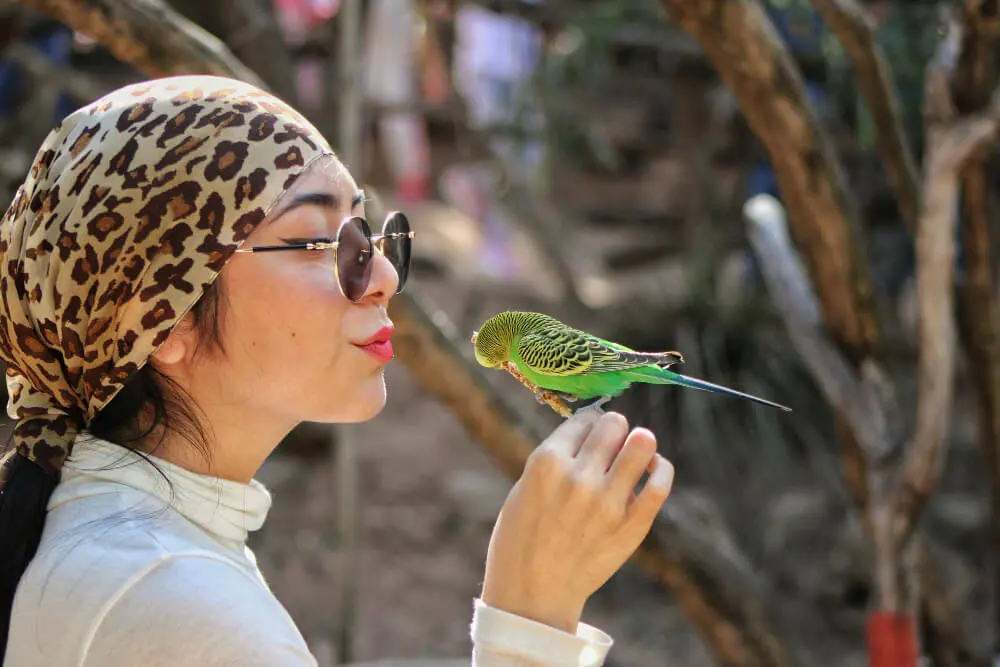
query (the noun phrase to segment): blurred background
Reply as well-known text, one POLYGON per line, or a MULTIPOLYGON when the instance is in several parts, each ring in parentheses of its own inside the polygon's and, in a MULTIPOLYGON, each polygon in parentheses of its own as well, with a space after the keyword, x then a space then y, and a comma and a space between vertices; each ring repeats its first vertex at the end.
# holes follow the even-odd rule
MULTIPOLYGON (((998 398, 1000 386, 993 251, 996 237, 994 127, 968 164, 927 172, 928 137, 989 108, 996 62, 997 3, 989 0, 687 0, 64 0, 0 0, 0 199, 9 202, 47 131, 66 113, 127 82, 181 71, 233 71, 239 63, 310 117, 373 195, 372 217, 394 208, 407 212, 418 234, 408 292, 424 329, 452 334, 436 344, 458 362, 471 358, 470 334, 490 315, 504 309, 537 310, 638 349, 683 351, 684 372, 793 406, 790 414, 729 398, 670 387, 637 387, 607 406, 654 431, 678 473, 665 518, 674 531, 657 557, 629 564, 594 597, 583 618, 614 636, 609 666, 904 665, 877 660, 871 620, 886 609, 915 622, 921 659, 939 665, 991 665, 998 641, 998 398), (812 279, 846 262, 862 265, 866 285, 855 301, 878 321, 877 346, 842 332, 829 305, 849 287, 817 289, 826 323, 816 326, 855 374, 898 417, 883 436, 890 453, 860 471, 857 422, 838 418, 838 406, 793 337, 753 244, 743 205, 760 193, 786 201, 792 235, 812 279), (936 360, 955 370, 942 433, 926 450, 913 446, 920 407, 921 317, 958 323, 954 353, 936 360), (955 217, 947 311, 921 310, 914 211, 955 217), (925 504, 910 514, 916 530, 891 549, 877 546, 880 489, 910 460, 926 462, 925 504), (946 113, 926 114, 927 72, 938 62, 948 76, 946 113), (871 107, 871 71, 891 100, 892 133, 871 107), (889 134, 911 155, 909 192, 894 175, 889 134), (832 240, 823 254, 806 234, 849 230, 851 258, 832 240), (962 186, 931 213, 924 207, 936 182, 952 178, 962 186), (906 590, 897 600, 876 573, 887 558, 906 590), (688 534, 702 551, 678 547, 688 534), (836 195, 822 199, 823 177, 836 195)), ((468 417, 441 396, 406 340, 388 374, 390 404, 372 423, 333 429, 303 424, 260 473, 276 499, 267 524, 252 540, 262 569, 323 665, 419 658, 467 665, 469 621, 493 521, 513 480, 468 417)), ((472 369, 481 392, 505 406, 505 422, 530 434, 547 433, 560 419, 507 374, 472 369)))

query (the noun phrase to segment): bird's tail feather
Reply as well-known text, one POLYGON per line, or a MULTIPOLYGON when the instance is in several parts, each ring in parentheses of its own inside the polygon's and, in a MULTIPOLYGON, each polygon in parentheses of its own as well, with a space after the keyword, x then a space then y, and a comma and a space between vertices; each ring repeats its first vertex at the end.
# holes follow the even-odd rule
POLYGON ((629 372, 635 380, 658 384, 674 384, 690 388, 719 393, 742 398, 755 402, 788 411, 793 411, 790 407, 742 392, 695 378, 689 377, 666 369, 651 367, 645 367, 629 372))

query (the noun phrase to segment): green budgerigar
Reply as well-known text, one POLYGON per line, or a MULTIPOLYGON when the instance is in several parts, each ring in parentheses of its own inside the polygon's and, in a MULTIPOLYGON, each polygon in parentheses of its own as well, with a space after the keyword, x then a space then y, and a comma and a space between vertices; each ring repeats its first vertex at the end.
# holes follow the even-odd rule
POLYGON ((680 352, 640 352, 573 328, 547 315, 531 312, 504 311, 486 320, 473 337, 476 359, 482 366, 506 368, 538 388, 551 392, 564 401, 599 399, 590 405, 601 405, 612 398, 620 395, 634 383, 671 384, 735 396, 788 411, 792 408, 751 395, 674 372, 668 368, 684 361, 680 352))

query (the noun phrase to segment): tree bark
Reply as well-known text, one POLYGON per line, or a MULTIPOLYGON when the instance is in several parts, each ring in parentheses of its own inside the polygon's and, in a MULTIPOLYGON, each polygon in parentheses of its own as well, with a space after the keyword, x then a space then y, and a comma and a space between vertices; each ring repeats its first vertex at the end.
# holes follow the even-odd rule
POLYGON ((752 130, 762 142, 772 164, 788 210, 793 233, 835 342, 856 366, 877 353, 878 337, 863 246, 857 239, 860 232, 856 205, 846 187, 843 167, 836 158, 831 143, 806 99, 802 79, 758 0, 660 0, 668 15, 697 40, 724 82, 733 91, 752 130))
MULTIPOLYGON (((990 221, 995 212, 989 185, 993 165, 986 154, 978 153, 971 158, 960 174, 961 184, 962 218, 960 228, 965 276, 958 283, 958 317, 959 337, 967 355, 976 397, 979 429, 979 445, 986 462, 991 486, 992 512, 990 528, 994 563, 1000 563, 1000 333, 998 326, 1000 311, 996 290, 996 277, 993 265, 990 221)), ((962 43, 950 90, 958 113, 976 113, 985 108, 998 84, 995 56, 1000 18, 997 0, 965 0, 961 7, 962 43)), ((993 578, 995 621, 1000 621, 1000 564, 994 567, 993 578)), ((1000 636, 995 640, 994 653, 1000 653, 1000 636)))
POLYGON ((877 147, 897 197, 897 202, 901 215, 912 231, 916 229, 920 202, 920 176, 912 147, 905 134, 888 64, 884 55, 876 40, 876 24, 870 13, 856 0, 812 0, 812 4, 844 47, 850 58, 862 98, 875 126, 877 147))
POLYGON ((180 15, 160 0, 144 0, 140 3, 127 0, 15 0, 21 4, 45 13, 99 42, 121 61, 131 65, 148 77, 160 77, 197 72, 232 77, 260 86, 265 86, 258 76, 244 65, 216 38, 180 15))
MULTIPOLYGON (((950 602, 935 577, 927 547, 922 541, 907 550, 913 524, 934 483, 940 464, 944 440, 940 430, 947 421, 949 380, 925 388, 920 397, 927 417, 919 424, 904 470, 902 482, 895 490, 889 485, 891 469, 869 476, 861 487, 872 492, 857 499, 870 505, 871 529, 876 548, 876 580, 880 609, 896 614, 911 614, 915 603, 903 553, 920 560, 919 577, 927 585, 921 600, 935 638, 935 655, 948 657, 946 664, 969 664, 974 660, 961 644, 950 602)), ((856 374, 824 333, 818 310, 805 275, 788 237, 784 213, 779 203, 767 195, 752 198, 745 207, 751 243, 761 263, 764 276, 778 312, 782 315, 793 343, 822 390, 867 451, 884 447, 878 440, 892 438, 890 425, 896 421, 895 406, 885 400, 877 379, 866 373, 856 374)), ((939 256, 947 253, 948 225, 940 219, 955 208, 946 206, 947 197, 954 196, 957 166, 951 159, 960 157, 972 142, 981 141, 981 134, 969 134, 962 125, 942 129, 941 136, 935 140, 937 166, 929 169, 928 180, 937 183, 930 199, 937 203, 925 209, 920 230, 932 229, 938 236, 924 237, 923 276, 922 335, 935 338, 923 350, 922 367, 930 369, 935 358, 947 365, 949 335, 934 328, 951 317, 941 312, 950 292, 950 281, 934 272, 947 271, 948 263, 939 256), (927 281, 943 286, 937 294, 926 288, 927 281), (950 165, 951 188, 946 173, 940 173, 950 165), (951 139, 963 139, 967 142, 956 144, 951 139)), ((971 130, 985 133, 990 119, 975 119, 981 125, 971 130)))
MULTIPOLYGON (((782 194, 789 211, 792 230, 819 303, 820 314, 792 314, 806 320, 789 329, 839 416, 838 431, 854 436, 844 441, 845 466, 855 499, 868 508, 867 520, 875 542, 877 603, 881 610, 913 612, 914 602, 903 559, 913 560, 913 553, 906 550, 915 520, 937 478, 951 398, 950 372, 933 379, 928 372, 934 357, 950 364, 953 356, 949 286, 932 283, 937 278, 949 279, 946 201, 954 191, 947 188, 947 168, 954 178, 960 153, 989 136, 988 120, 936 135, 937 156, 933 171, 946 182, 923 210, 920 281, 926 295, 921 305, 922 339, 929 346, 922 354, 922 409, 901 484, 893 485, 891 462, 901 440, 894 434, 893 408, 878 400, 880 379, 871 389, 867 383, 883 376, 876 363, 878 341, 865 276, 865 260, 853 238, 857 223, 853 205, 845 193, 841 169, 802 92, 802 82, 757 0, 715 0, 696 3, 661 0, 668 13, 697 39, 727 85, 733 90, 749 123, 764 144, 776 170, 782 194), (817 335, 815 319, 823 320, 830 333, 829 340, 817 335), (870 400, 859 410, 856 397, 867 396, 870 400)), ((886 82, 869 30, 843 13, 854 3, 815 0, 846 40, 856 63, 866 63, 870 70, 865 91, 880 123, 896 127, 890 95, 878 87, 886 82)), ((882 152, 895 152, 896 184, 911 214, 919 201, 901 132, 894 129, 896 144, 883 143, 882 152)), ((768 280, 772 293, 778 289, 776 281, 768 280)))

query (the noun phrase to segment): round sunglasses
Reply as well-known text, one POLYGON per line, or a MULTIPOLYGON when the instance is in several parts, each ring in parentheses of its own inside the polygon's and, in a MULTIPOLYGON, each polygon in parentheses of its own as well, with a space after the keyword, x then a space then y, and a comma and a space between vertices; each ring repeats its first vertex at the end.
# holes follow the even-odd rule
POLYGON ((333 251, 335 274, 341 293, 352 302, 358 302, 367 291, 370 283, 374 250, 378 250, 387 258, 394 268, 398 277, 397 294, 403 290, 409 273, 412 240, 416 234, 411 229, 407 218, 402 212, 394 211, 387 215, 383 224, 381 234, 373 236, 366 220, 359 216, 349 217, 342 222, 334 239, 316 239, 305 242, 281 245, 244 247, 237 249, 235 253, 248 253, 296 250, 319 251, 333 251))

